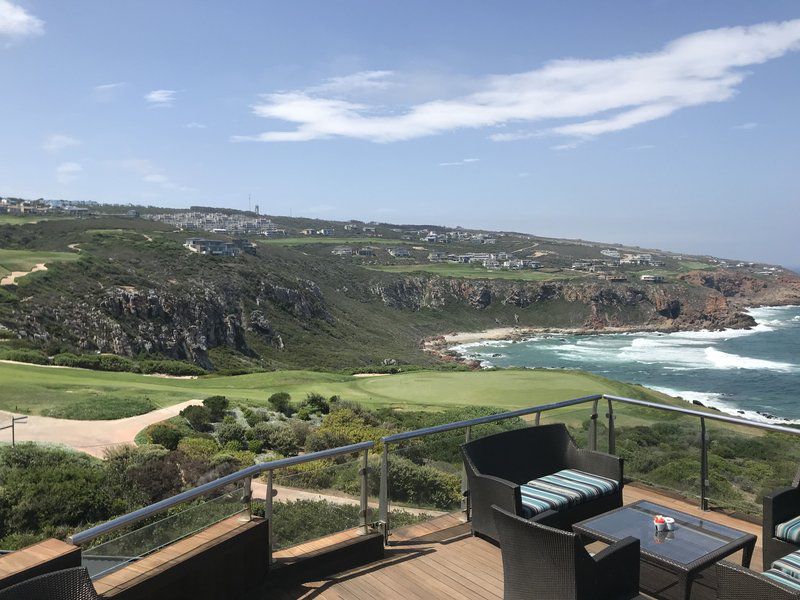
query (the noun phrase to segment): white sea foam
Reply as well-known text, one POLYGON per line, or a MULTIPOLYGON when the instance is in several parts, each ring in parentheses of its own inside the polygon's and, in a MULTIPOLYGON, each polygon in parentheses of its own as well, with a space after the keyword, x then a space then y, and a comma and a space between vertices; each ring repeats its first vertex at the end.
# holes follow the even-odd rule
POLYGON ((757 369, 778 371, 785 372, 791 372, 798 368, 798 365, 782 362, 759 359, 731 354, 720 351, 713 347, 705 348, 705 357, 718 369, 757 369))
POLYGON ((759 412, 755 411, 742 409, 727 401, 724 394, 710 392, 682 391, 664 387, 650 385, 649 388, 674 397, 679 397, 690 403, 699 402, 704 406, 711 408, 715 408, 727 414, 756 422, 786 425, 791 424, 800 424, 800 419, 786 419, 775 417, 769 417, 759 412))

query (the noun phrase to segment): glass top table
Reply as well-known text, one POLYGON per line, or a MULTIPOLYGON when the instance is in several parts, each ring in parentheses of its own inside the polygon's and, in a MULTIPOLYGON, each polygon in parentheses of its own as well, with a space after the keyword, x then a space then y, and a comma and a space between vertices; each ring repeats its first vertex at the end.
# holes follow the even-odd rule
POLYGON ((585 537, 611 544, 629 536, 640 539, 641 559, 676 575, 684 588, 684 597, 688 599, 693 576, 727 556, 743 549, 742 564, 747 567, 752 557, 756 536, 698 517, 646 501, 639 501, 634 503, 573 525, 575 532, 585 537), (674 531, 657 532, 653 520, 656 515, 671 517, 675 520, 674 531))

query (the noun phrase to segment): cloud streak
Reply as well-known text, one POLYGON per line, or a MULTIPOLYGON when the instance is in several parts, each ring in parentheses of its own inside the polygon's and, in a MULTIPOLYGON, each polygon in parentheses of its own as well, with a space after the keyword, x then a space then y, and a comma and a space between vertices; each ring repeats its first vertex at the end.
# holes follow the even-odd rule
POLYGON ((82 166, 78 163, 74 162, 64 162, 57 166, 56 171, 56 178, 60 184, 67 184, 77 179, 79 175, 83 170, 82 166))
POLYGON ((439 163, 439 166, 461 166, 477 162, 481 159, 475 158, 465 158, 461 160, 453 162, 443 162, 439 163))
POLYGON ((476 82, 472 93, 451 99, 439 98, 406 106, 372 103, 354 97, 359 90, 391 92, 392 71, 369 71, 324 81, 321 85, 301 90, 264 94, 251 110, 258 117, 294 125, 295 129, 267 131, 261 134, 233 136, 232 141, 286 142, 339 138, 351 138, 382 143, 408 140, 460 130, 512 126, 529 128, 489 135, 495 141, 511 141, 546 135, 562 135, 574 140, 559 147, 568 147, 585 140, 668 117, 681 109, 730 100, 746 77, 746 69, 800 49, 800 19, 702 31, 676 39, 658 51, 599 60, 561 59, 527 72, 488 76, 476 82))
POLYGON ((177 92, 176 90, 171 90, 161 89, 159 90, 154 90, 148 93, 144 97, 145 101, 152 107, 164 108, 173 106, 177 92))
POLYGON ((59 134, 52 134, 45 139, 41 147, 47 152, 56 153, 68 148, 77 146, 81 144, 80 140, 67 135, 59 134))
POLYGON ((29 13, 22 7, 7 0, 0 0, 0 36, 4 36, 12 39, 18 39, 40 35, 44 34, 44 21, 29 13))

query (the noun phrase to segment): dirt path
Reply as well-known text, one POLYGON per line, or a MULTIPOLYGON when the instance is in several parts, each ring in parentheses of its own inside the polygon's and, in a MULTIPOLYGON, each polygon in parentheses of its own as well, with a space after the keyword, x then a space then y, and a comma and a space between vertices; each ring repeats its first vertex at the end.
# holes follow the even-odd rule
MULTIPOLYGON (((274 501, 279 502, 302 500, 322 501, 323 500, 336 504, 360 505, 360 499, 347 496, 341 496, 334 493, 323 494, 302 489, 280 486, 274 486, 274 490, 278 491, 274 501)), ((446 514, 440 511, 423 509, 394 505, 392 508, 405 511, 415 515, 419 515, 440 516, 446 514)), ((252 481, 253 499, 264 500, 266 497, 266 484, 258 481, 252 481)), ((369 501, 369 506, 375 509, 379 508, 377 502, 369 501)))
MULTIPOLYGON (((31 415, 26 423, 16 425, 16 441, 31 441, 43 443, 61 444, 97 457, 102 457, 106 448, 128 443, 132 444, 137 433, 149 425, 173 417, 188 405, 199 404, 200 400, 192 400, 137 416, 114 420, 71 420, 31 415)), ((0 424, 10 420, 12 413, 0 411, 0 424)), ((4 430, 0 435, 3 442, 10 442, 10 430, 4 430)))
POLYGON ((0 285, 13 285, 16 283, 16 279, 23 277, 31 273, 42 271, 47 271, 46 263, 38 263, 29 271, 14 271, 0 280, 0 285))

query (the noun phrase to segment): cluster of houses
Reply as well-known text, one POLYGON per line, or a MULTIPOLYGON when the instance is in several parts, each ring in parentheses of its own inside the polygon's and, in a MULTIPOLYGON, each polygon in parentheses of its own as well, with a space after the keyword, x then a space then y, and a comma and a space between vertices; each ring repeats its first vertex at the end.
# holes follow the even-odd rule
MULTIPOLYGON (((376 256, 376 248, 372 246, 367 246, 357 249, 351 246, 337 246, 330 252, 333 254, 339 256, 351 256, 372 257, 376 256)), ((408 258, 412 257, 412 254, 407 247, 400 246, 387 249, 388 254, 396 258, 408 258)))
POLYGON ((267 237, 281 237, 287 235, 287 231, 279 227, 267 217, 238 212, 233 213, 192 211, 181 211, 179 212, 147 214, 146 218, 171 225, 176 228, 185 231, 207 231, 213 233, 232 235, 263 235, 267 237))
POLYGON ((301 234, 305 236, 313 236, 317 235, 327 237, 332 237, 335 233, 335 229, 331 228, 327 228, 317 229, 310 228, 301 230, 301 234))
POLYGON ((507 252, 491 253, 468 253, 459 255, 440 251, 436 251, 428 253, 428 260, 431 262, 447 262, 463 264, 477 264, 491 270, 506 269, 512 270, 531 269, 536 270, 542 268, 542 264, 533 260, 513 258, 507 252))
POLYGON ((188 238, 184 244, 186 248, 193 252, 206 256, 236 257, 244 253, 256 255, 256 244, 244 239, 235 239, 231 241, 217 240, 213 240, 201 238, 188 238))
POLYGON ((18 198, 4 197, 0 199, 0 214, 7 214, 23 216, 42 216, 55 215, 81 217, 90 215, 91 211, 88 206, 95 204, 94 202, 77 202, 71 203, 61 200, 26 200, 18 198))
POLYGON ((413 239, 414 234, 420 236, 419 241, 430 243, 440 243, 442 244, 456 242, 468 242, 480 244, 494 244, 498 241, 495 237, 481 233, 475 234, 465 231, 460 230, 440 232, 425 230, 420 231, 406 231, 404 238, 413 239))

